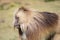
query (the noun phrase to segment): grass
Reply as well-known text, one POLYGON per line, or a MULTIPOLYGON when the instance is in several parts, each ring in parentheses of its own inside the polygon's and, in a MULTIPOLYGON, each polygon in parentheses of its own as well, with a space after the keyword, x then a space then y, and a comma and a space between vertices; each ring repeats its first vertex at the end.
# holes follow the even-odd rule
MULTIPOLYGON (((18 40, 19 39, 17 30, 14 30, 14 28, 12 24, 13 20, 13 14, 14 10, 18 7, 21 7, 22 5, 36 9, 40 10, 41 11, 45 11, 57 13, 59 14, 60 12, 60 1, 48 2, 47 3, 42 1, 37 0, 39 1, 36 0, 35 1, 33 0, 29 0, 27 3, 27 0, 25 0, 25 2, 24 0, 22 4, 18 3, 17 4, 12 2, 12 3, 6 5, 8 6, 3 5, 3 8, 0 9, 0 40, 18 40), (29 5, 26 5, 27 4, 29 5), (5 8, 6 7, 8 8, 5 8)), ((1 6, 0 5, 0 7, 1 7, 1 6)))

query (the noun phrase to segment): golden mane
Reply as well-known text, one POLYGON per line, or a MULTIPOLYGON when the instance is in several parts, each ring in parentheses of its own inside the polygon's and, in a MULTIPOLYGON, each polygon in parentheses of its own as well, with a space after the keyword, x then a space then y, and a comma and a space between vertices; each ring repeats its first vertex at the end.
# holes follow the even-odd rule
MULTIPOLYGON (((32 11, 32 10, 22 7, 18 9, 18 12, 15 15, 19 16, 17 14, 18 14, 18 12, 20 12, 22 10, 22 12, 23 14, 21 14, 19 13, 19 15, 21 18, 20 20, 22 20, 24 24, 25 23, 27 27, 27 29, 25 33, 26 33, 26 35, 28 37, 28 40, 35 40, 36 39, 37 40, 38 39, 38 37, 35 38, 35 35, 40 37, 40 34, 43 36, 43 34, 46 34, 44 35, 45 36, 51 33, 50 32, 53 30, 54 31, 54 29, 53 29, 54 27, 57 26, 58 23, 58 15, 54 13, 51 13, 51 12, 39 12, 39 11, 32 11), (32 39, 29 39, 32 38, 32 39), (25 22, 25 21, 27 21, 25 22), (32 32, 32 31, 34 31, 32 32), (31 37, 31 36, 33 36, 31 37), (33 38, 34 37, 34 39, 33 38), (24 15, 23 15, 24 14, 24 15), (33 35, 32 35, 33 34, 33 35), (36 38, 37 38, 37 39, 36 38)), ((19 34, 22 34, 23 33, 19 25, 18 30, 19 30, 19 34)))

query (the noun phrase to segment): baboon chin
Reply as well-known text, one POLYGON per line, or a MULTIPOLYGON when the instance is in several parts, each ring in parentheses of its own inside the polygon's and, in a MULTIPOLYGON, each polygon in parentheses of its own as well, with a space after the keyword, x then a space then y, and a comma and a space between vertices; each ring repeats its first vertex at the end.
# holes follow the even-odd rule
POLYGON ((14 26, 17 27, 18 31, 19 31, 19 35, 21 39, 22 40, 50 40, 54 39, 55 35, 59 33, 57 30, 57 27, 59 30, 58 26, 59 28, 59 17, 56 13, 46 12, 33 11, 29 9, 22 7, 20 8, 19 8, 15 14, 15 21, 14 26))

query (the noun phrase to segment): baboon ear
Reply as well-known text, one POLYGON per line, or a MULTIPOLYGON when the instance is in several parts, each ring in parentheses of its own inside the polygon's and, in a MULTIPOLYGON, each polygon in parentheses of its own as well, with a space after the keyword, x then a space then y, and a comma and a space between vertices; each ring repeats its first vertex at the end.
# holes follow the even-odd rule
POLYGON ((19 8, 19 10, 28 11, 29 11, 27 8, 22 6, 23 7, 19 8))

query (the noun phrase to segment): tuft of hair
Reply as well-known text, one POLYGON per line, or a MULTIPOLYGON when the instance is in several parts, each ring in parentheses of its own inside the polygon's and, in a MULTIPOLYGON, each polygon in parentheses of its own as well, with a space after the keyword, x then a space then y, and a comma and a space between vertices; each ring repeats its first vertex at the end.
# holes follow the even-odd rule
POLYGON ((43 20, 42 18, 43 23, 42 21, 42 25, 46 26, 51 27, 58 23, 58 15, 54 13, 46 12, 40 12, 44 18, 43 20))
MULTIPOLYGON (((39 29, 43 28, 41 29, 46 28, 50 28, 55 27, 58 23, 58 15, 54 13, 46 12, 35 12, 36 16, 35 14, 32 19, 34 20, 30 20, 30 24, 29 22, 30 25, 27 26, 33 28, 31 29, 41 28, 39 29)), ((33 14, 32 12, 31 14, 33 14)))

